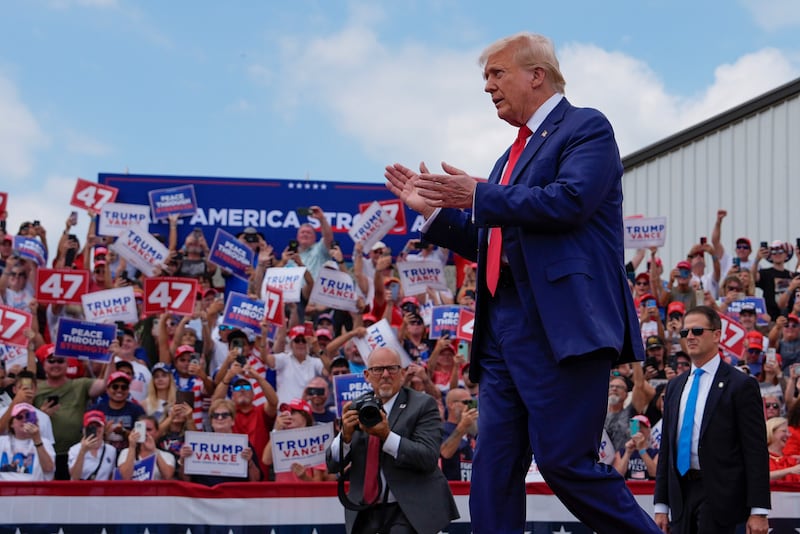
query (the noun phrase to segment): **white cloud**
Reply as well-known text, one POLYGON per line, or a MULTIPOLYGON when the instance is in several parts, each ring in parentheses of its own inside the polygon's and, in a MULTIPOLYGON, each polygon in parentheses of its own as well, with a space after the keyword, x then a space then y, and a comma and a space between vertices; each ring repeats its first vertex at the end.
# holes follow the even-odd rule
POLYGON ((763 29, 770 31, 796 27, 800 27, 800 3, 795 0, 740 0, 742 5, 749 11, 754 18, 757 25, 763 29))
POLYGON ((48 141, 33 114, 19 97, 17 90, 13 83, 0 74, 0 133, 0 175, 13 180, 24 178, 30 174, 34 166, 34 154, 36 150, 46 145, 48 141))

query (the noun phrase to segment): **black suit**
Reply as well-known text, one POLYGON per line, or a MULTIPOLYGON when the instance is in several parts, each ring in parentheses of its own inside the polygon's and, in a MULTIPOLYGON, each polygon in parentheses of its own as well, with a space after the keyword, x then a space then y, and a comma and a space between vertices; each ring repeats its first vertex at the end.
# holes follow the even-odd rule
MULTIPOLYGON (((389 489, 413 528, 421 534, 438 532, 459 516, 449 485, 438 465, 441 436, 441 420, 437 405, 432 397, 407 388, 401 388, 387 418, 391 431, 401 436, 397 459, 381 451, 381 468, 389 489)), ((360 504, 363 494, 363 483, 369 435, 357 429, 352 436, 349 452, 341 465, 338 457, 333 459, 330 448, 326 451, 328 470, 333 473, 340 472, 350 464, 350 490, 348 495, 351 501, 360 504)), ((358 512, 345 510, 347 533, 352 531, 358 512)))
MULTIPOLYGON (((769 464, 763 406, 757 381, 721 361, 712 382, 703 413, 698 446, 703 502, 700 508, 718 525, 729 526, 746 521, 753 507, 770 509, 769 464)), ((682 392, 690 374, 686 372, 669 382, 665 395, 661 446, 656 479, 655 502, 670 506, 672 532, 680 532, 681 525, 687 524, 683 514, 692 513, 686 506, 687 480, 679 475, 676 466, 676 457, 679 421, 679 409, 682 392)))

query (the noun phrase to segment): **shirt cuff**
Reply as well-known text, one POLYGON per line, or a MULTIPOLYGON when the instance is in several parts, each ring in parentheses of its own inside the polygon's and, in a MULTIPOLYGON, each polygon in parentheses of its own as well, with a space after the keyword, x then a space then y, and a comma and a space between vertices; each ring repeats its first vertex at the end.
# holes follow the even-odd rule
POLYGON ((752 508, 751 509, 751 515, 763 515, 765 516, 769 514, 770 510, 770 509, 754 507, 752 508))
POLYGON ((669 506, 665 504, 661 503, 656 503, 654 507, 654 513, 659 513, 668 514, 669 512, 669 506))
POLYGON ((423 234, 427 232, 434 221, 440 212, 442 208, 436 208, 434 212, 428 217, 420 228, 420 232, 423 234))
POLYGON ((397 459, 399 453, 399 449, 401 437, 397 434, 393 432, 390 432, 383 444, 382 449, 386 453, 391 455, 393 458, 397 459))

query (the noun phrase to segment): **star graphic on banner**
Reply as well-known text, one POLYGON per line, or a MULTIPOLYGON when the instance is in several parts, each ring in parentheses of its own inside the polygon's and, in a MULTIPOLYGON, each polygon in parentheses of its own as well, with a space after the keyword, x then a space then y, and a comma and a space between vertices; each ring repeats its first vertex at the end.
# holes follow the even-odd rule
POLYGON ((305 189, 307 189, 307 190, 311 188, 311 185, 307 183, 305 185, 305 189))
POLYGON ((319 184, 315 183, 313 184, 312 185, 312 189, 317 190, 319 188, 319 184))
POLYGON ((557 531, 553 531, 553 534, 571 534, 571 531, 566 531, 563 525, 561 525, 559 530, 557 531))
POLYGON ((295 188, 294 187, 294 184, 291 182, 288 183, 288 188, 291 189, 295 188))
POLYGON ((327 184, 320 184, 320 189, 325 190, 327 189, 327 184))

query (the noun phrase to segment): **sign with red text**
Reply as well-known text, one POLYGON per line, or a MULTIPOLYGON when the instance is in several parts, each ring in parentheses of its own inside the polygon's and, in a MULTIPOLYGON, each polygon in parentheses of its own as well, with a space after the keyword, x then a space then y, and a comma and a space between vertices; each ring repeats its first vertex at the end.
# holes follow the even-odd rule
POLYGON ((194 311, 198 286, 197 280, 183 277, 157 277, 144 279, 144 311, 145 315, 158 314, 167 311, 174 314, 185 315, 191 315, 194 311))
POLYGON ((118 236, 127 229, 135 226, 142 225, 146 228, 150 222, 150 211, 148 207, 143 205, 109 202, 99 210, 98 225, 98 234, 105 236, 118 236))
MULTIPOLYGON (((394 235, 403 235, 407 234, 404 204, 398 199, 394 199, 392 200, 385 200, 377 201, 380 206, 395 220, 396 224, 388 233, 394 235)), ((362 215, 371 205, 371 203, 359 203, 359 210, 362 215)))
POLYGON ((109 350, 111 344, 116 338, 118 327, 114 324, 102 324, 61 317, 58 322, 58 327, 55 342, 55 354, 60 356, 71 357, 106 363, 110 361, 111 357, 109 350))
POLYGON ((262 284, 262 297, 265 293, 265 288, 269 287, 281 289, 284 302, 300 302, 301 290, 306 267, 283 267, 281 268, 270 268, 266 270, 262 284))
POLYGON ((184 473, 189 474, 199 474, 219 476, 231 476, 246 479, 248 474, 248 461, 243 459, 241 455, 242 451, 249 447, 247 434, 185 431, 184 445, 191 446, 192 454, 184 459, 184 473))
POLYGON ((245 244, 240 242, 236 237, 221 229, 217 229, 209 254, 209 261, 229 271, 235 276, 244 280, 249 280, 250 275, 248 271, 253 263, 254 253, 252 249, 245 244))
POLYGON ((321 268, 311 291, 309 298, 310 303, 322 305, 326 308, 356 312, 358 311, 356 302, 358 298, 355 281, 349 273, 338 270, 326 268, 321 268))
POLYGON ((166 219, 169 215, 188 216, 193 216, 196 212, 197 208, 197 204, 194 186, 190 183, 189 185, 153 190, 149 191, 148 195, 154 219, 166 219))
POLYGON ((273 430, 271 434, 270 443, 273 455, 273 465, 275 473, 290 472, 294 463, 298 463, 306 467, 310 467, 325 463, 325 448, 332 439, 334 435, 332 422, 317 424, 312 426, 282 430, 273 430))
POLYGON ((264 301, 252 299, 243 294, 235 292, 229 292, 223 315, 222 323, 231 326, 242 329, 248 329, 259 333, 261 329, 261 323, 264 319, 267 311, 267 307, 264 301))
POLYGON ((283 293, 281 289, 269 286, 266 286, 263 291, 262 295, 266 304, 266 312, 265 316, 266 320, 274 325, 281 326, 284 324, 285 318, 284 319, 283 293))
POLYGON ((387 234, 396 224, 395 218, 376 201, 373 201, 368 207, 353 224, 348 233, 355 243, 362 243, 364 251, 368 250, 377 242, 387 234))
POLYGON ((724 349, 732 353, 738 357, 744 352, 744 340, 746 332, 743 326, 732 318, 723 314, 720 314, 722 325, 722 329, 720 343, 724 349))
POLYGON ((7 209, 8 193, 4 192, 0 192, 0 217, 7 209))
POLYGON ((81 297, 85 319, 91 322, 108 324, 120 321, 126 324, 135 324, 139 319, 132 285, 123 287, 87 293, 81 297))
POLYGON ((106 203, 115 201, 118 191, 116 187, 94 183, 78 177, 70 203, 70 205, 87 210, 98 212, 106 203))
POLYGON ((84 270, 39 268, 37 277, 36 300, 40 303, 65 304, 80 304, 82 295, 88 292, 89 278, 89 272, 84 270))
POLYGON ((365 328, 368 331, 364 337, 354 337, 353 339, 357 349, 367 365, 369 356, 376 348, 390 348, 394 350, 401 356, 401 360, 403 367, 407 367, 412 362, 410 357, 398 339, 394 331, 389 323, 385 318, 365 328))
POLYGON ((26 312, 3 305, 0 305, 0 343, 21 347, 27 347, 28 339, 24 336, 24 331, 31 327, 32 317, 30 313, 26 312))
POLYGON ((448 290, 443 264, 435 260, 423 260, 425 261, 398 262, 397 267, 401 284, 405 295, 409 296, 425 294, 428 288, 440 290, 448 290))
POLYGON ((459 318, 458 329, 455 337, 465 341, 472 342, 474 326, 474 313, 472 310, 462 307, 460 313, 459 318))
POLYGON ((446 334, 451 338, 456 337, 456 333, 458 329, 461 310, 461 307, 457 305, 447 305, 445 306, 437 306, 433 307, 431 321, 429 338, 433 339, 437 339, 446 334))
POLYGON ((624 247, 635 249, 653 247, 660 247, 664 245, 666 238, 666 231, 667 217, 626 217, 623 222, 624 230, 624 247))
POLYGON ((38 267, 42 267, 46 265, 47 261, 47 251, 42 242, 35 238, 16 235, 13 240, 13 249, 18 252, 21 257, 28 259, 36 263, 38 267))
POLYGON ((153 276, 157 267, 163 266, 166 261, 169 251, 160 241, 146 230, 146 226, 138 226, 132 228, 128 228, 122 232, 114 243, 109 246, 112 250, 147 276, 153 276))

